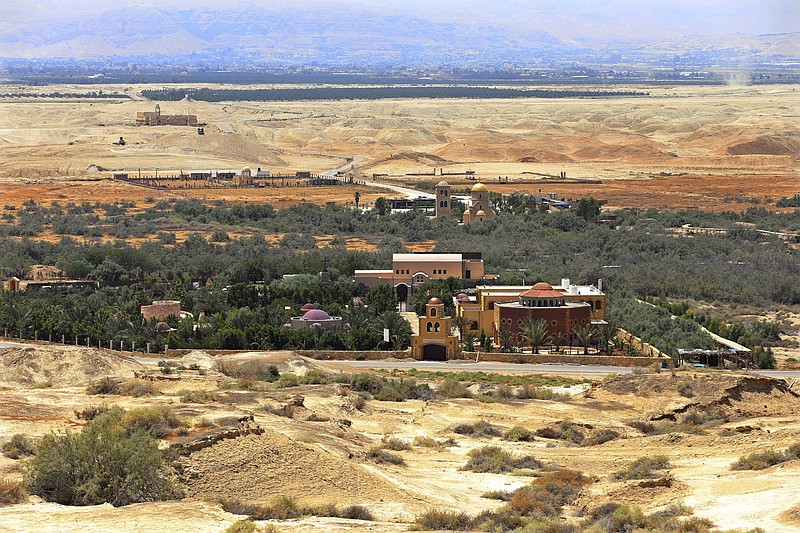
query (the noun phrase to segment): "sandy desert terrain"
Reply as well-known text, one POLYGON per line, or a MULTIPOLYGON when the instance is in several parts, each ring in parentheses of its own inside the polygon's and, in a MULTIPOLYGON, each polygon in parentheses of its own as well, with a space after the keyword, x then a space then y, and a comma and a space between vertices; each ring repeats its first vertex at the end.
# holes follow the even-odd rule
MULTIPOLYGON (((441 178, 408 174, 473 170, 496 191, 548 192, 576 197, 592 194, 618 207, 741 209, 798 193, 796 182, 800 168, 800 94, 795 86, 754 87, 646 87, 651 96, 600 99, 326 101, 322 102, 161 102, 162 113, 191 113, 207 124, 205 137, 186 127, 135 127, 135 112, 153 109, 154 103, 135 96, 144 86, 101 88, 107 92, 126 92, 137 100, 50 101, 6 98, 0 101, 0 178, 5 184, 25 181, 28 192, 6 189, 9 200, 36 196, 45 181, 104 178, 113 171, 266 168, 274 173, 319 172, 340 166, 343 157, 356 156, 366 159, 358 168, 359 178, 381 173, 387 181, 402 184, 441 178), (112 145, 121 135, 128 141, 125 146, 112 145), (496 186, 498 176, 508 177, 510 183, 496 186), (552 179, 564 171, 569 180, 552 179)), ((264 191, 188 192, 189 196, 283 203, 301 200, 324 201, 326 194, 308 195, 294 189, 264 191)), ((92 185, 91 190, 105 198, 149 196, 126 186, 103 181, 92 185)), ((353 190, 342 191, 332 199, 343 203, 352 200, 353 190)), ((64 87, 63 91, 85 92, 99 87, 64 87)), ((452 183, 470 185, 460 176, 451 176, 452 183)), ((69 189, 81 201, 85 189, 69 189)))
MULTIPOLYGON (((129 379, 135 371, 158 375, 154 361, 143 365, 102 349, 38 347, 8 350, 0 355, 5 400, 0 407, 0 442, 18 432, 35 437, 52 430, 78 429, 82 423, 74 413, 91 405, 170 406, 189 424, 188 435, 167 438, 170 443, 189 441, 251 417, 250 430, 181 456, 181 484, 188 497, 180 502, 143 503, 119 508, 104 506, 70 508, 38 500, 0 509, 4 531, 56 531, 66 527, 94 532, 133 527, 149 531, 221 531, 238 519, 215 503, 220 497, 264 504, 281 495, 293 495, 306 504, 361 504, 373 512, 376 522, 317 517, 276 523, 280 531, 406 530, 416 515, 432 508, 462 510, 472 514, 499 507, 503 503, 483 496, 488 491, 513 490, 529 483, 543 472, 522 471, 512 474, 475 473, 462 469, 472 449, 493 444, 516 454, 528 454, 543 462, 545 470, 566 467, 581 471, 593 480, 564 514, 569 521, 606 502, 640 505, 648 513, 682 501, 723 529, 760 527, 769 532, 794 532, 799 524, 794 489, 800 479, 800 461, 792 461, 760 471, 733 471, 729 466, 746 452, 785 448, 800 438, 800 396, 785 382, 752 375, 686 371, 612 377, 567 387, 568 399, 546 400, 507 399, 491 403, 465 398, 388 402, 371 399, 360 405, 354 392, 335 383, 258 391, 218 389, 224 377, 214 370, 212 359, 200 351, 184 357, 209 370, 204 376, 190 369, 156 382, 156 396, 138 398, 112 395, 88 396, 84 385, 106 373, 129 379), (565 420, 587 437, 605 429, 616 432, 616 438, 597 445, 540 436, 528 442, 512 442, 497 436, 471 436, 454 433, 455 424, 486 420, 502 432, 519 425, 533 431, 556 427, 565 420), (366 451, 389 436, 410 443, 420 436, 454 440, 436 449, 416 444, 399 453, 406 465, 377 464, 365 458, 366 451), (648 479, 618 480, 613 475, 641 456, 667 455, 671 466, 648 479), (217 391, 217 400, 204 404, 180 402, 184 389, 217 391), (49 372, 46 363, 55 357, 66 364, 90 357, 97 363, 49 372), (650 422, 662 429, 653 433, 631 427, 631 421, 650 422), (286 404, 294 405, 288 416, 276 414, 286 404), (686 395, 687 383, 694 393, 686 395)), ((313 369, 334 375, 344 368, 337 363, 309 360, 286 351, 225 356, 229 360, 263 360, 277 365, 281 371, 302 374, 313 369)), ((22 476, 20 461, 0 457, 0 476, 15 479, 22 476)), ((473 393, 488 392, 497 386, 479 382, 470 386, 473 393)), ((429 380, 435 388, 441 380, 429 380)))

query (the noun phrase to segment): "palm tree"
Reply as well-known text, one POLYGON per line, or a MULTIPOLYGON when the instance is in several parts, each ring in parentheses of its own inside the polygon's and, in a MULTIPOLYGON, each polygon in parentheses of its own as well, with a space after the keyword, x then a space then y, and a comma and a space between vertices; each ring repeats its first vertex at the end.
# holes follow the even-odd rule
POLYGON ((618 328, 612 324, 607 323, 601 325, 598 329, 598 333, 600 341, 601 347, 601 351, 605 354, 609 354, 611 351, 611 346, 613 341, 616 336, 618 328))
POLYGON ((584 355, 588 355, 588 347, 595 335, 596 331, 594 325, 590 324, 576 326, 573 330, 580 343, 584 349, 584 355))
POLYGON ((354 194, 354 199, 356 207, 357 210, 359 207, 360 198, 361 198, 359 191, 356 191, 354 194))
POLYGON ((464 336, 463 329, 468 325, 470 321, 462 315, 460 316, 456 316, 452 318, 451 322, 453 327, 457 329, 459 333, 459 339, 463 345, 464 336))
POLYGON ((382 329, 388 329, 390 338, 394 349, 405 349, 410 343, 412 332, 411 326, 405 318, 396 311, 390 310, 380 315, 376 320, 376 325, 382 329))
POLYGON ((532 353, 534 354, 539 353, 538 347, 545 343, 547 336, 547 321, 540 319, 533 319, 529 317, 523 320, 522 327, 524 333, 531 345, 532 353))
POLYGON ((514 338, 510 330, 506 328, 504 328, 499 331, 499 339, 501 347, 501 352, 509 353, 514 351, 513 342, 514 338))
POLYGON ((555 351, 558 352, 560 351, 560 347, 567 341, 563 333, 558 332, 551 336, 551 341, 555 347, 555 351))
POLYGON ((373 317, 367 307, 363 306, 352 306, 352 305, 344 310, 342 314, 343 322, 350 325, 353 328, 367 328, 372 326, 373 322, 373 317))

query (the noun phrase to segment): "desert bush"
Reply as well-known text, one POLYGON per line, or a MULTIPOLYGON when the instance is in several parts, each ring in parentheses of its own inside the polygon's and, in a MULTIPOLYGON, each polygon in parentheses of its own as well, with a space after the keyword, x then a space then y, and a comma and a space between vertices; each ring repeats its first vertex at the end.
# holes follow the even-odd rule
POLYGON ((97 416, 109 410, 109 406, 103 404, 99 406, 90 406, 82 410, 75 410, 74 413, 76 417, 80 420, 84 420, 89 421, 93 420, 97 416))
POLYGON ((181 403, 195 403, 202 404, 211 403, 216 401, 220 398, 216 393, 205 390, 195 390, 183 389, 178 392, 181 403))
POLYGON ((223 533, 254 533, 258 531, 256 525, 252 521, 248 520, 240 520, 225 529, 223 533))
POLYGON ((457 442, 453 438, 437 439, 427 436, 419 436, 414 438, 413 445, 415 446, 433 448, 433 449, 442 450, 447 447, 457 446, 457 442))
POLYGON ((382 441, 382 447, 389 450, 397 451, 401 451, 410 450, 412 446, 408 441, 395 437, 385 437, 382 441))
POLYGON ((160 392, 152 382, 140 379, 132 379, 120 385, 116 394, 134 397, 145 397, 160 394, 160 392))
POLYGON ((299 375, 292 373, 282 373, 278 379, 274 381, 274 386, 277 388, 287 388, 310 384, 323 384, 328 383, 328 379, 327 375, 317 370, 310 370, 303 375, 299 375))
POLYGON ((530 521, 506 506, 504 506, 494 511, 484 511, 480 513, 472 519, 472 527, 477 530, 482 531, 520 531, 530 521))
POLYGON ((645 434, 650 434, 656 432, 656 427, 653 423, 643 420, 630 420, 626 422, 628 426, 638 430, 645 434))
POLYGON ((216 370, 228 377, 239 379, 248 379, 258 381, 273 382, 281 376, 276 365, 261 360, 237 361, 219 359, 214 362, 216 370))
POLYGON ((591 432, 584 442, 584 445, 591 446, 599 445, 615 439, 619 437, 621 433, 609 428, 597 428, 591 432))
POLYGON ((542 467, 542 463, 531 456, 526 455, 522 456, 517 456, 510 453, 497 446, 485 446, 471 450, 468 454, 469 459, 462 469, 476 472, 487 473, 499 473, 508 472, 521 469, 537 469, 542 467))
POLYGON ((655 471, 667 469, 670 465, 669 460, 666 456, 660 455, 654 456, 646 456, 640 457, 635 460, 626 468, 613 474, 613 478, 622 480, 645 479, 655 477, 655 471))
POLYGON ((2 453, 5 457, 16 460, 25 457, 35 455, 35 445, 33 441, 25 435, 19 434, 14 434, 2 447, 2 453))
POLYGON ((516 390, 515 395, 517 399, 525 400, 528 399, 544 400, 563 401, 571 400, 570 394, 556 392, 548 387, 539 387, 528 384, 524 384, 523 386, 516 390))
POLYGON ((563 420, 555 426, 551 426, 539 429, 535 432, 535 436, 544 438, 564 440, 575 444, 582 445, 585 439, 585 435, 581 427, 567 420, 563 420))
POLYGON ((414 529, 419 530, 437 530, 460 531, 469 531, 472 527, 472 520, 466 513, 458 511, 432 509, 416 517, 414 529))
POLYGON ((28 500, 28 494, 25 488, 24 483, 0 478, 0 506, 22 503, 28 500))
POLYGON ((762 470, 786 461, 790 459, 785 452, 781 452, 774 450, 768 450, 760 452, 754 452, 741 457, 737 461, 731 465, 731 470, 762 470))
POLYGON ((107 502, 115 506, 119 506, 137 502, 171 499, 179 495, 162 466, 162 456, 156 440, 149 431, 141 430, 130 431, 123 423, 124 410, 115 407, 97 417, 86 425, 80 433, 48 434, 40 439, 36 447, 36 456, 30 460, 26 474, 26 482, 28 490, 46 500, 68 505, 93 505, 107 502))
POLYGON ((87 386, 86 393, 90 395, 109 394, 119 394, 120 385, 118 381, 110 377, 105 377, 92 382, 87 386))
POLYGON ((514 495, 514 491, 504 490, 488 490, 482 494, 481 493, 481 498, 485 498, 488 500, 499 500, 502 502, 507 502, 514 495))
POLYGON ((470 398, 472 395, 466 385, 465 385, 455 378, 448 377, 437 387, 436 392, 437 396, 444 398, 470 398))
POLYGON ((345 374, 337 378, 337 382, 349 384, 351 391, 370 394, 375 399, 381 401, 403 401, 409 399, 430 399, 434 397, 434 391, 426 384, 419 384, 413 379, 390 380, 370 374, 345 374))
POLYGON ((483 420, 480 420, 472 423, 464 423, 458 424, 452 428, 452 432, 459 434, 475 437, 493 437, 501 435, 501 433, 499 429, 488 422, 483 420))
POLYGON ((501 399, 509 399, 514 397, 514 389, 510 385, 503 383, 496 387, 494 392, 497 397, 501 399))
POLYGON ((401 466, 405 466, 405 460, 398 455, 391 453, 380 446, 374 446, 367 451, 366 458, 374 462, 381 464, 391 464, 401 466))
POLYGON ((684 397, 689 398, 694 397, 694 392, 693 387, 691 383, 687 381, 681 381, 676 384, 676 389, 679 394, 684 397))
POLYGON ((366 521, 374 521, 374 517, 368 509, 360 505, 350 505, 341 510, 337 515, 341 518, 366 521))
POLYGON ((119 424, 130 434, 140 431, 144 431, 149 433, 155 438, 166 436, 174 429, 185 426, 185 423, 177 417, 171 407, 164 406, 162 407, 145 407, 135 408, 123 413, 119 418, 119 424))
POLYGON ((533 432, 522 426, 515 426, 510 429, 503 435, 503 439, 514 442, 518 442, 523 441, 528 442, 534 440, 534 436, 533 432))
POLYGON ((579 472, 572 470, 562 470, 547 473, 533 481, 529 486, 521 488, 515 492, 509 501, 510 508, 516 512, 525 516, 539 516, 552 517, 560 515, 562 507, 575 501, 579 495, 582 487, 588 484, 591 480, 579 472))

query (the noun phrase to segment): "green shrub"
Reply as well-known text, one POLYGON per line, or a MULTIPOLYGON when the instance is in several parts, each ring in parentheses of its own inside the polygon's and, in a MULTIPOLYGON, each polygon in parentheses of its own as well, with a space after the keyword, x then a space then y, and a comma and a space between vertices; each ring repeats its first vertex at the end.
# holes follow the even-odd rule
POLYGON ((26 502, 28 499, 28 494, 25 488, 24 483, 0 478, 0 506, 16 504, 26 502))
POLYGON ((469 531, 472 527, 472 520, 465 512, 446 510, 429 510, 416 518, 414 529, 421 530, 437 530, 460 531, 469 531))
POLYGON ((109 394, 119 394, 120 385, 118 381, 110 377, 104 377, 97 381, 93 381, 87 386, 86 393, 90 395, 109 394))
POLYGON ((529 384, 525 384, 517 390, 515 394, 516 398, 521 400, 532 399, 541 400, 564 401, 570 400, 571 398, 570 394, 556 392, 548 387, 539 387, 529 384))
POLYGON ((130 431, 123 423, 124 412, 118 408, 112 408, 87 424, 80 433, 48 434, 40 439, 36 447, 36 456, 27 464, 26 483, 29 491, 47 500, 67 505, 93 505, 107 502, 115 506, 119 506, 137 502, 165 500, 178 496, 178 492, 169 479, 162 465, 162 457, 156 440, 149 431, 141 430, 130 431))
POLYGON ((119 386, 118 392, 115 394, 134 397, 145 397, 160 394, 160 392, 152 382, 140 379, 133 379, 119 386))
POLYGON ((627 423, 628 426, 638 430, 645 434, 650 434, 656 432, 656 426, 652 423, 647 421, 641 420, 629 420, 627 423))
POLYGON ((317 370, 309 370, 305 375, 299 375, 292 373, 287 373, 281 374, 279 378, 273 382, 276 388, 287 388, 310 384, 323 384, 328 383, 327 375, 317 370))
POLYGON ((453 438, 441 439, 437 439, 427 436, 419 436, 414 439, 413 443, 415 446, 433 448, 433 449, 442 450, 447 447, 457 446, 457 442, 453 438))
POLYGON ((262 360, 234 361, 219 359, 214 362, 216 370, 228 377, 239 379, 248 379, 256 381, 274 382, 280 377, 280 373, 275 365, 262 360))
POLYGON ((515 426, 510 429, 503 435, 503 439, 514 442, 518 442, 523 441, 528 442, 534 440, 534 436, 533 432, 522 426, 515 426))
POLYGON ((483 420, 481 420, 471 423, 461 423, 453 427, 452 431, 455 433, 475 437, 491 437, 498 436, 501 434, 500 430, 488 422, 483 420))
POLYGON ((216 401, 220 398, 216 393, 205 390, 196 390, 182 389, 179 393, 181 403, 195 403, 202 404, 211 403, 216 401))
POLYGON ((623 480, 644 479, 656 477, 655 471, 667 469, 670 465, 669 460, 666 456, 660 455, 654 456, 644 456, 636 459, 626 468, 613 474, 613 478, 623 480))
POLYGON ((405 460, 398 455, 389 452, 380 446, 374 446, 367 451, 366 458, 380 464, 391 464, 401 466, 405 466, 405 460))
POLYGON ((25 435, 19 434, 14 434, 8 442, 4 443, 2 447, 2 452, 5 457, 12 459, 19 459, 23 457, 31 456, 35 454, 35 445, 33 441, 25 435))
POLYGON ((462 469, 476 472, 487 473, 499 473, 508 472, 521 469, 537 469, 542 467, 542 463, 529 455, 519 456, 513 455, 498 446, 485 446, 471 450, 468 454, 469 459, 462 469))
POLYGON ((481 498, 498 500, 503 501, 509 501, 515 492, 510 491, 500 490, 491 490, 481 494, 481 498))
POLYGON ((144 431, 149 433, 154 437, 162 437, 168 435, 173 429, 185 426, 185 423, 176 416, 172 408, 164 406, 165 407, 143 407, 131 409, 120 416, 119 424, 131 434, 138 431, 144 431))
POLYGON ((453 377, 448 377, 437 387, 436 392, 437 396, 444 398, 470 398, 472 395, 466 386, 457 379, 453 377))

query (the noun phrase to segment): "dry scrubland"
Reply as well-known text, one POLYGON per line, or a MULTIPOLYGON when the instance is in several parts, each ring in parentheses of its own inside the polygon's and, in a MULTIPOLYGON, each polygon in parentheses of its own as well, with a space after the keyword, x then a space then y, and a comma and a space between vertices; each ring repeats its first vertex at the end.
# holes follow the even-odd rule
MULTIPOLYGON (((646 88, 652 97, 608 99, 501 100, 419 100, 292 102, 162 102, 163 113, 193 113, 209 124, 206 136, 197 136, 192 128, 168 127, 149 128, 133 126, 136 111, 152 109, 154 101, 70 101, 0 100, 0 172, 6 203, 18 203, 32 197, 50 198, 45 180, 95 179, 109 175, 97 169, 192 169, 260 167, 276 172, 321 171, 339 166, 341 159, 319 155, 364 156, 363 175, 390 174, 389 180, 409 184, 419 179, 404 174, 442 167, 447 173, 472 169, 489 182, 497 176, 509 176, 511 183, 492 189, 500 191, 553 192, 571 196, 594 195, 620 207, 743 209, 752 205, 752 199, 763 201, 797 193, 800 146, 800 94, 795 86, 646 88), (544 175, 558 176, 564 170, 569 178, 601 179, 601 184, 532 182, 544 175), (5 185, 24 180, 38 181, 21 189, 5 185), (221 134, 219 123, 231 124, 236 133, 221 134), (123 135, 128 143, 124 148, 111 144, 123 135)), ((345 188, 309 194, 308 188, 258 191, 193 191, 186 194, 199 198, 270 202, 279 205, 305 200, 351 202, 354 190, 345 188)), ((55 195, 57 200, 70 201, 121 198, 143 199, 153 194, 128 186, 103 182, 87 186, 79 184, 55 195)), ((124 91, 133 95, 144 87, 101 87, 106 91, 124 91)), ((82 86, 41 89, 83 92, 99 88, 82 86)), ((372 191, 363 201, 370 204, 380 192, 372 191)))
MULTIPOLYGON (((641 506, 647 514, 683 502, 722 529, 761 527, 770 532, 793 531, 799 526, 794 487, 800 482, 800 461, 790 460, 763 470, 731 470, 731 465, 745 453, 785 449, 800 440, 800 397, 784 382, 756 376, 683 371, 613 377, 565 389, 569 395, 527 400, 516 382, 505 386, 484 382, 462 382, 474 398, 439 398, 430 400, 380 401, 336 383, 277 388, 292 383, 237 382, 219 373, 213 359, 201 352, 190 353, 182 362, 188 369, 165 376, 158 372, 155 361, 143 365, 101 349, 36 347, 7 349, 0 354, 4 402, 0 403, 0 444, 19 433, 35 438, 51 430, 78 430, 84 422, 77 415, 92 405, 119 405, 127 409, 144 406, 169 407, 185 426, 166 435, 164 442, 190 449, 177 462, 185 500, 124 506, 67 507, 37 500, 0 508, 3 531, 127 530, 220 532, 239 518, 213 502, 227 500, 227 509, 241 512, 245 504, 270 505, 279 496, 293 496, 300 506, 361 505, 373 515, 374 521, 313 517, 276 523, 281 531, 367 530, 404 531, 417 515, 434 508, 476 513, 501 507, 503 502, 485 496, 521 488, 546 472, 566 467, 581 472, 591 480, 563 511, 568 522, 608 502, 641 506), (88 395, 86 386, 109 374, 126 381, 135 374, 150 376, 151 396, 88 395), (528 454, 536 461, 500 474, 492 464, 469 471, 462 467, 488 444, 520 457, 528 454), (493 426, 481 434, 470 434, 470 425, 482 420, 493 426), (391 462, 376 462, 381 447, 391 462), (650 457, 650 464, 631 465, 641 457, 650 457), (58 359, 64 369, 48 370, 58 359), (89 356, 93 365, 77 365, 89 356), (485 402, 489 392, 497 401, 485 402)), ((224 370, 254 360, 276 365, 281 374, 323 372, 331 379, 344 369, 336 363, 309 360, 286 352, 224 356, 224 370)), ((0 456, 0 477, 12 480, 22 478, 21 461, 0 456)), ((432 375, 417 377, 437 388, 446 383, 432 375)), ((453 386, 449 392, 458 397, 465 392, 453 386)))

